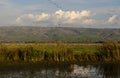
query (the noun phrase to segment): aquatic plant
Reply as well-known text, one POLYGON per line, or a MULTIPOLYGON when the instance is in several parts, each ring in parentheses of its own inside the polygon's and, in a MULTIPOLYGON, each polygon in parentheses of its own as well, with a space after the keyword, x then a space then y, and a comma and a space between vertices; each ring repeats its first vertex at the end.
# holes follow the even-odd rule
POLYGON ((99 58, 103 61, 114 61, 118 60, 116 61, 120 60, 120 44, 117 42, 106 42, 102 43, 102 44, 98 49, 97 57, 98 55, 99 57, 97 58, 99 58))
POLYGON ((71 62, 81 63, 87 63, 92 62, 90 63, 107 62, 113 62, 120 61, 120 44, 115 42, 107 42, 100 44, 95 43, 93 44, 84 44, 78 43, 80 44, 74 43, 64 43, 60 42, 58 43, 6 43, 0 44, 0 62, 3 63, 36 63, 40 62, 51 63, 71 62))

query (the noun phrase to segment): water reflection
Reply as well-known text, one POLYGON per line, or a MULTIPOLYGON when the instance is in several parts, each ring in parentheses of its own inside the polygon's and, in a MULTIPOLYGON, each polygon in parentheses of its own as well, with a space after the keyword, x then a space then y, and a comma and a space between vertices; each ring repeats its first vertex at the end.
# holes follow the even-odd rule
POLYGON ((99 71, 103 74, 103 78, 120 78, 120 64, 103 64, 105 65, 101 65, 99 71))
POLYGON ((118 64, 112 64, 96 65, 75 65, 77 64, 72 65, 68 64, 70 65, 54 66, 43 66, 37 65, 33 66, 35 65, 30 66, 32 65, 26 66, 0 66, 0 78, 120 78, 120 65, 118 64))

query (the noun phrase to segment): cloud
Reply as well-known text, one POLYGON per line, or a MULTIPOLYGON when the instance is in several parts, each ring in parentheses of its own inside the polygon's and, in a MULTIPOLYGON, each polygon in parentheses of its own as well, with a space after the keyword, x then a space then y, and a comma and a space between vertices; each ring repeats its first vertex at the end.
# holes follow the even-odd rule
POLYGON ((109 23, 114 23, 117 19, 117 15, 112 15, 114 16, 109 17, 108 22, 109 23))
POLYGON ((82 22, 87 25, 91 25, 96 22, 95 21, 94 19, 93 19, 87 19, 82 22))
POLYGON ((59 23, 64 24, 81 24, 90 25, 94 23, 94 20, 91 18, 90 17, 92 16, 91 12, 87 10, 77 11, 67 11, 59 10, 55 12, 50 14, 44 13, 33 15, 35 14, 25 14, 18 17, 17 16, 16 22, 20 25, 25 25, 23 24, 28 25, 32 23, 36 23, 34 22, 38 23, 45 22, 46 23, 55 24, 59 22, 59 23))
POLYGON ((60 20, 64 20, 64 23, 74 23, 75 22, 76 23, 82 19, 86 17, 89 17, 90 15, 90 11, 85 10, 81 11, 66 11, 58 10, 60 11, 56 11, 55 14, 56 18, 60 20))
POLYGON ((38 15, 30 14, 25 14, 17 18, 16 21, 19 25, 20 24, 25 25, 23 24, 27 25, 27 23, 30 24, 33 22, 45 21, 46 20, 49 18, 49 15, 44 13, 42 13, 38 15))

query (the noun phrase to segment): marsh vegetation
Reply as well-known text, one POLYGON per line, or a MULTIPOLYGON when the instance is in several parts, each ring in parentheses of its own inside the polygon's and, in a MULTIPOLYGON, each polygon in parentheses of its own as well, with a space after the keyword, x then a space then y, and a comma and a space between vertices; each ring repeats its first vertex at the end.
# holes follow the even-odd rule
POLYGON ((0 62, 3 63, 11 63, 9 64, 18 63, 41 63, 39 62, 46 63, 60 63, 64 62, 77 63, 101 63, 108 62, 106 63, 112 62, 116 62, 120 61, 120 44, 116 42, 112 42, 98 43, 87 43, 89 44, 83 43, 65 43, 60 42, 56 43, 1 43, 0 46, 0 62))

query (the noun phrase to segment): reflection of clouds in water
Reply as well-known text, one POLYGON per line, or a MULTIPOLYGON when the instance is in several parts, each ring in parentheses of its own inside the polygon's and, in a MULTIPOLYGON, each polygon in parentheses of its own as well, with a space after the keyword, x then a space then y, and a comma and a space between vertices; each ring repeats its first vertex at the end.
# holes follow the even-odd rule
POLYGON ((96 68, 89 65, 86 67, 82 66, 74 65, 74 70, 72 74, 73 76, 77 76, 90 78, 94 77, 95 78, 102 78, 102 75, 98 75, 98 70, 96 68))
POLYGON ((60 71, 59 73, 58 69, 55 73, 56 76, 59 76, 60 71))
POLYGON ((62 70, 61 69, 61 68, 43 69, 45 68, 38 70, 23 70, 17 71, 17 68, 16 71, 11 71, 13 70, 9 71, 6 71, 2 73, 2 71, 0 71, 0 78, 103 78, 102 75, 98 75, 97 72, 98 74, 98 69, 90 65, 84 66, 74 65, 72 65, 66 69, 62 70), (68 71, 68 70, 72 69, 73 69, 72 71, 68 71))
POLYGON ((89 68, 85 68, 81 66, 80 68, 78 65, 74 65, 74 72, 72 73, 76 74, 87 75, 89 72, 90 71, 89 68))

